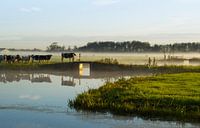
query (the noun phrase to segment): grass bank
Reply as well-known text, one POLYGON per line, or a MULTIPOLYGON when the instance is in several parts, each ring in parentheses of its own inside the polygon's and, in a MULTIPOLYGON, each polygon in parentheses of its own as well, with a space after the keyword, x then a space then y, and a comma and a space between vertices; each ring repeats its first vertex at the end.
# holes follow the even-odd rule
POLYGON ((181 73, 179 74, 168 74, 149 77, 137 77, 126 80, 125 79, 121 79, 114 83, 107 83, 103 86, 98 89, 92 89, 82 94, 78 95, 76 99, 70 101, 69 106, 74 108, 78 110, 101 111, 105 112, 109 111, 115 114, 130 115, 138 115, 144 117, 150 118, 155 117, 167 119, 172 120, 172 119, 177 120, 191 121, 192 120, 196 121, 200 121, 200 73, 181 73))
POLYGON ((31 70, 53 70, 64 71, 68 70, 73 71, 79 71, 79 64, 82 63, 89 63, 91 71, 105 72, 106 71, 125 71, 137 73, 137 72, 140 73, 140 72, 145 73, 160 74, 167 73, 174 73, 193 72, 200 72, 200 66, 159 66, 149 67, 146 65, 133 65, 115 64, 111 63, 97 62, 84 61, 82 62, 67 62, 63 63, 53 62, 44 62, 40 63, 36 62, 32 63, 15 63, 11 64, 5 63, 0 63, 0 70, 24 70, 22 71, 31 70))

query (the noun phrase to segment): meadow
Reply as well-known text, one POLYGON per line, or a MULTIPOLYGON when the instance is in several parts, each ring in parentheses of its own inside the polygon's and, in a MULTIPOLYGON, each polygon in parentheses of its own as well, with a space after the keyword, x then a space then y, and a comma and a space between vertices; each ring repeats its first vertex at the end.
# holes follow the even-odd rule
MULTIPOLYGON (((113 59, 117 59, 119 63, 119 64, 138 65, 144 65, 148 63, 149 56, 152 60, 155 56, 156 61, 158 65, 163 65, 163 62, 161 61, 164 57, 164 54, 162 53, 100 53, 80 52, 76 52, 77 56, 75 57, 75 61, 78 61, 79 59, 79 54, 81 55, 80 60, 83 61, 88 61, 92 62, 101 60, 106 58, 113 59)), ((18 51, 12 52, 14 51, 11 51, 8 53, 5 54, 18 55, 16 54, 23 55, 45 55, 49 54, 53 55, 50 62, 53 63, 57 63, 61 62, 61 53, 57 52, 32 52, 18 51)), ((178 57, 189 59, 194 58, 199 58, 200 54, 198 53, 192 53, 188 52, 189 53, 168 53, 165 55, 172 55, 178 57)), ((182 63, 178 62, 179 63, 173 63, 171 64, 177 65, 188 65, 187 63, 185 64, 183 61, 182 63)), ((64 62, 68 62, 67 58, 64 62)), ((3 55, 5 53, 0 53, 1 54, 3 55)), ((198 65, 200 64, 195 64, 198 65)))
POLYGON ((113 83, 107 83, 103 86, 98 89, 92 89, 88 91, 77 96, 76 99, 69 101, 69 105, 74 108, 78 110, 99 111, 104 112, 108 111, 115 114, 130 115, 138 115, 146 117, 152 117, 169 119, 182 120, 187 120, 200 121, 200 73, 181 73, 179 74, 166 74, 148 77, 136 77, 128 79, 121 79, 113 83))

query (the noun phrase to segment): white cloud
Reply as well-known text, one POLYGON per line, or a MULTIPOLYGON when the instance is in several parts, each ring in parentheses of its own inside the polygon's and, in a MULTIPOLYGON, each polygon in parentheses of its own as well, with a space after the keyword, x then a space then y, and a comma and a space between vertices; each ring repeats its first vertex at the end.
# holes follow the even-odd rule
POLYGON ((122 0, 93 0, 93 4, 96 5, 109 5, 118 3, 122 0))
POLYGON ((25 7, 19 9, 21 10, 19 11, 27 13, 40 12, 41 10, 41 8, 37 7, 23 8, 25 7))
POLYGON ((19 98, 21 99, 34 100, 39 100, 41 97, 38 95, 20 95, 19 98))

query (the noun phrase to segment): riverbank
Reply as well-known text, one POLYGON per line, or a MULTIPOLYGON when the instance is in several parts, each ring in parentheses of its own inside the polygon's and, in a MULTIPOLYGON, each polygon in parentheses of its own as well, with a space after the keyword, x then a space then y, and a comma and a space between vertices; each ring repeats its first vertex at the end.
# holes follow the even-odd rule
POLYGON ((79 69, 79 64, 81 64, 85 63, 90 65, 91 72, 92 71, 103 71, 101 72, 108 71, 121 71, 140 72, 148 72, 156 74, 168 73, 172 73, 191 72, 200 72, 200 66, 152 66, 150 67, 146 65, 134 65, 116 64, 108 63, 96 62, 85 61, 81 62, 75 62, 59 63, 49 62, 51 63, 44 62, 46 63, 15 63, 11 64, 5 63, 0 63, 0 70, 17 70, 15 71, 24 70, 30 71, 28 70, 52 70, 63 71, 67 70, 74 71, 78 71, 79 69))
POLYGON ((200 122, 200 73, 182 73, 178 74, 168 74, 149 77, 137 77, 126 80, 125 79, 121 79, 114 83, 108 83, 98 89, 92 89, 84 93, 77 96, 77 98, 69 102, 70 107, 73 107, 78 110, 100 111, 106 112, 108 111, 115 114, 130 115, 138 115, 147 118, 163 118, 166 120, 196 121, 200 122))

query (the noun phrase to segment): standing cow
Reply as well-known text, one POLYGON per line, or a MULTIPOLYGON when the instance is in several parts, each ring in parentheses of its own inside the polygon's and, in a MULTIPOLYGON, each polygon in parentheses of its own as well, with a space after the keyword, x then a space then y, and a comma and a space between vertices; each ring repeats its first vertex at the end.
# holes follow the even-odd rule
POLYGON ((28 62, 30 61, 31 57, 30 55, 26 56, 22 56, 21 59, 22 63, 25 62, 29 63, 28 62))
POLYGON ((76 55, 75 53, 62 53, 61 55, 61 59, 62 63, 65 57, 67 59, 68 57, 69 61, 75 62, 74 61, 74 59, 76 55))
POLYGON ((47 62, 51 59, 52 55, 32 55, 31 58, 32 58, 32 62, 35 60, 40 62, 43 61, 47 61, 47 62))
POLYGON ((4 58, 7 63, 10 63, 19 62, 21 59, 20 55, 5 55, 5 58, 4 58))

